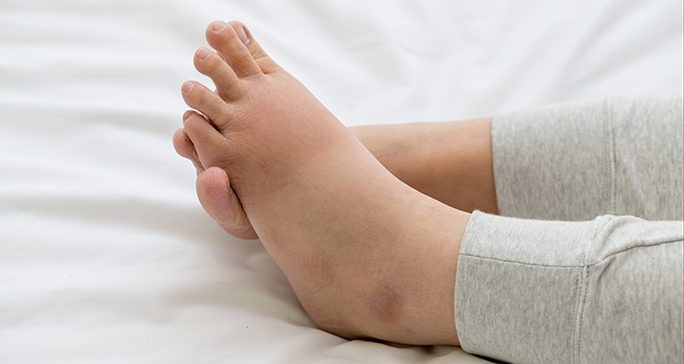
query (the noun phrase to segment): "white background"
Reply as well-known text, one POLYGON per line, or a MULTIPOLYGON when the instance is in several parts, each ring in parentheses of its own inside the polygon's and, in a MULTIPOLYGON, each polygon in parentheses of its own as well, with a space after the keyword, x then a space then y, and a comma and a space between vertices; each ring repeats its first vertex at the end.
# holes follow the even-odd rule
POLYGON ((682 1, 582 1, 519 0, 515 1, 188 1, 0 0, 0 363, 74 362, 210 363, 221 362, 250 363, 360 362, 377 363, 471 363, 479 360, 453 348, 411 348, 359 341, 349 342, 312 328, 281 274, 256 241, 238 241, 227 236, 204 215, 194 197, 194 168, 175 154, 169 140, 185 108, 178 92, 181 81, 198 77, 192 67, 192 53, 203 44, 204 27, 213 19, 243 19, 269 53, 304 83, 345 123, 354 124, 454 119, 490 115, 552 102, 593 99, 615 95, 657 95, 682 92, 682 1))

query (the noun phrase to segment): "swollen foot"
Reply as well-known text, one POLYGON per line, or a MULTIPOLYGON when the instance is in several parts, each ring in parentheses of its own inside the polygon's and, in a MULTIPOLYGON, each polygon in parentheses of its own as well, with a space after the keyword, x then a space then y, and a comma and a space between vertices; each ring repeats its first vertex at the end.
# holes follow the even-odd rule
POLYGON ((458 344, 453 317, 455 270, 461 238, 469 215, 449 207, 412 189, 389 173, 306 88, 269 58, 241 23, 214 22, 207 29, 207 41, 218 53, 202 48, 195 55, 195 68, 216 83, 217 94, 194 80, 183 84, 182 93, 187 105, 203 113, 187 112, 184 118, 184 129, 194 145, 202 165, 221 168, 227 173, 231 184, 262 243, 287 277, 306 312, 322 328, 345 337, 369 337, 411 344, 458 344))

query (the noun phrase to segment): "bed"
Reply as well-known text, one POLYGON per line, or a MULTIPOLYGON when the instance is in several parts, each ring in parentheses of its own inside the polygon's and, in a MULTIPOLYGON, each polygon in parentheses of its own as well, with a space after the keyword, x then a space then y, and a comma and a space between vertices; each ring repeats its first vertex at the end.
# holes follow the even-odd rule
POLYGON ((348 341, 315 328, 302 311, 284 277, 257 241, 237 240, 226 235, 202 212, 194 193, 194 169, 174 153, 170 139, 184 109, 178 86, 186 79, 201 79, 192 68, 192 52, 202 44, 205 25, 215 19, 243 19, 267 51, 313 91, 347 125, 442 120, 492 115, 553 102, 587 100, 612 95, 657 95, 682 92, 682 2, 678 0, 638 1, 610 0, 588 1, 383 1, 339 0, 322 1, 58 0, 1 0, 0 9, 0 363, 350 363, 478 363, 486 361, 452 347, 414 347, 366 341, 348 341))

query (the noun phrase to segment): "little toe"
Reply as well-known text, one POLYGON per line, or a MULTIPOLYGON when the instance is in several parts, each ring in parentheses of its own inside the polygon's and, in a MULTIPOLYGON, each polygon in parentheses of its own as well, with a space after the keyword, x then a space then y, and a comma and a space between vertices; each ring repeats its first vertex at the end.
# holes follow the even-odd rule
POLYGON ((255 75, 262 74, 261 69, 245 44, 246 40, 241 39, 233 28, 224 22, 220 21, 215 21, 207 28, 206 37, 210 45, 219 51, 223 57, 233 70, 239 77, 247 77, 255 75))
POLYGON ((201 73, 211 78, 216 86, 219 93, 226 101, 236 100, 243 96, 246 90, 245 86, 225 60, 213 51, 203 47, 197 50, 194 57, 194 64, 196 69, 201 73))
POLYGON ((228 24, 230 25, 241 40, 246 46, 250 53, 261 69, 263 73, 266 74, 282 70, 279 65, 269 57, 244 24, 238 21, 230 21, 228 24))
POLYGON ((181 87, 182 95, 187 105, 198 110, 211 119, 214 124, 219 128, 223 128, 227 124, 229 112, 225 101, 216 93, 210 90, 200 83, 195 81, 185 81, 181 87))

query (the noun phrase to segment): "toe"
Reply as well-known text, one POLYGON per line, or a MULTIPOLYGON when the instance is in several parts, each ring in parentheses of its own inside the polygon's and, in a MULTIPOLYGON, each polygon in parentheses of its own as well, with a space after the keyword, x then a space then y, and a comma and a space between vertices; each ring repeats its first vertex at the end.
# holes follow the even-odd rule
POLYGON ((226 146, 225 139, 203 116, 193 111, 187 111, 183 117, 184 129, 195 148, 200 163, 204 166, 209 167, 221 162, 226 146))
POLYGON ((216 167, 212 167, 199 174, 196 183, 197 192, 200 203, 207 213, 226 231, 236 237, 243 239, 256 239, 257 237, 237 196, 230 186, 229 180, 225 171, 216 167))
POLYGON ((246 39, 241 39, 233 28, 227 24, 221 21, 215 21, 207 28, 206 35, 209 44, 220 52, 225 60, 239 77, 247 77, 255 75, 262 74, 261 69, 245 45, 246 39))
POLYGON ((281 70, 279 65, 269 57, 253 36, 247 27, 243 23, 236 21, 232 21, 228 23, 246 46, 255 61, 256 61, 263 73, 267 74, 281 70))
POLYGON ((195 81, 188 81, 182 84, 181 90, 183 97, 187 105, 198 110, 212 120, 215 125, 220 128, 224 127, 227 123, 229 114, 227 105, 219 95, 210 90, 200 83, 195 81))
POLYGON ((244 85, 232 69, 225 61, 214 52, 206 48, 201 48, 195 53, 194 62, 195 68, 201 73, 211 78, 216 86, 219 93, 226 101, 236 100, 243 96, 246 90, 244 85))
POLYGON ((199 160, 197 153, 194 146, 186 133, 181 127, 180 129, 177 129, 173 136, 173 145, 177 153, 181 156, 192 161, 193 165, 194 165, 198 172, 202 172, 204 168, 199 160))
POLYGON ((194 146, 183 129, 179 128, 174 132, 173 137, 173 144, 174 148, 179 155, 185 158, 189 159, 193 158, 194 154, 194 146))

